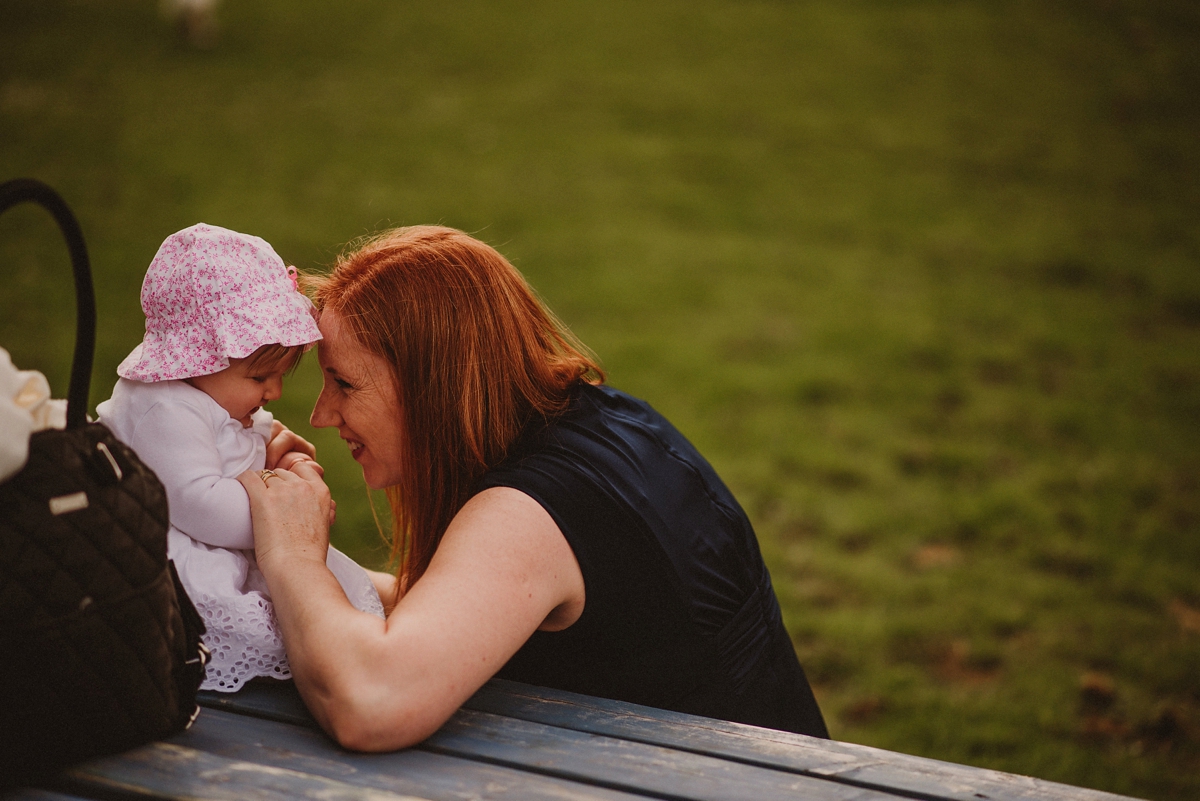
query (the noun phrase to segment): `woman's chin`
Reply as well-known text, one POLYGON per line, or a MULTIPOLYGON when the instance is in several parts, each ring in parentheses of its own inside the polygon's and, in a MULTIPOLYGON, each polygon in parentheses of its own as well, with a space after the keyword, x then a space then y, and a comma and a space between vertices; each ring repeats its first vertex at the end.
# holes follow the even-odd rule
POLYGON ((398 483, 398 473, 372 458, 373 454, 368 453, 367 449, 363 447, 351 453, 362 469, 364 480, 368 487, 373 490, 385 489, 398 483))
POLYGON ((380 480, 380 478, 370 466, 362 465, 364 480, 369 489, 374 490, 381 490, 390 485, 385 481, 380 480))

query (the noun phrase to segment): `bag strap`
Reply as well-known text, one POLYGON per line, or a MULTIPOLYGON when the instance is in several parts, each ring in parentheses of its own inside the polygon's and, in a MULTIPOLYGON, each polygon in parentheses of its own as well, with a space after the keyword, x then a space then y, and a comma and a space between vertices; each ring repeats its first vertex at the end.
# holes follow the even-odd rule
POLYGON ((45 208, 55 219, 67 243, 74 275, 77 325, 68 396, 67 429, 85 426, 88 400, 95 345, 96 323, 95 300, 89 260, 81 228, 76 218, 63 198, 51 187, 35 179, 14 179, 0 184, 0 213, 22 202, 33 202, 45 208))

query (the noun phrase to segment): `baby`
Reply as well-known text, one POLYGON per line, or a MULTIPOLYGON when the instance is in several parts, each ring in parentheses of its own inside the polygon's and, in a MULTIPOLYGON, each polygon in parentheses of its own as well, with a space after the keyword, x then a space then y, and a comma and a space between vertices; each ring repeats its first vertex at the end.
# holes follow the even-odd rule
MULTIPOLYGON (((281 395, 283 379, 297 364, 303 352, 320 338, 310 301, 297 288, 295 274, 263 239, 200 223, 167 238, 151 263, 140 293, 147 324, 143 341, 118 367, 119 380, 110 399, 97 406, 101 421, 134 450, 164 483, 169 506, 168 552, 191 599, 204 617, 207 630, 204 641, 213 653, 201 689, 233 692, 255 676, 288 679, 290 672, 265 581, 256 565, 249 499, 236 476, 247 470, 264 470, 268 442, 285 428, 261 407, 281 395)), ((342 553, 330 547, 327 562, 354 607, 382 617, 381 600, 365 571, 342 553)), ((310 456, 294 451, 281 457, 280 467, 310 456)))

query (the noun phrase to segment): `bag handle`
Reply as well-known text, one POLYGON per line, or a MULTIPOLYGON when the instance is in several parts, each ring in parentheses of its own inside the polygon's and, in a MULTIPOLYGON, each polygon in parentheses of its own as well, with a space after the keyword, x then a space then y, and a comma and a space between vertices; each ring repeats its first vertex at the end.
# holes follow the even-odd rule
POLYGON ((95 347, 96 319, 95 300, 89 260, 81 228, 76 218, 63 198, 47 184, 34 179, 14 179, 0 184, 0 213, 22 202, 33 202, 43 207, 53 216, 67 243, 74 275, 77 325, 68 396, 67 430, 85 426, 88 399, 95 347))

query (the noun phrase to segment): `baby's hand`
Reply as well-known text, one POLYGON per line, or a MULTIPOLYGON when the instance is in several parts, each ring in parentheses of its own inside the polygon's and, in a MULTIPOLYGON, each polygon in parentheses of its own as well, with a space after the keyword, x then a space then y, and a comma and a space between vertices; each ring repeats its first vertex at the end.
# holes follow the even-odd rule
POLYGON ((323 467, 313 460, 309 454, 298 451, 290 451, 281 455, 276 463, 271 469, 291 469, 298 463, 304 461, 311 462, 321 476, 323 476, 323 467))
POLYGON ((315 459, 315 447, 310 443, 284 426, 280 421, 274 420, 272 426, 272 433, 266 449, 266 469, 282 468, 287 469, 296 463, 298 457, 306 457, 310 459, 315 459), (289 456, 293 456, 289 461, 285 461, 289 456))

